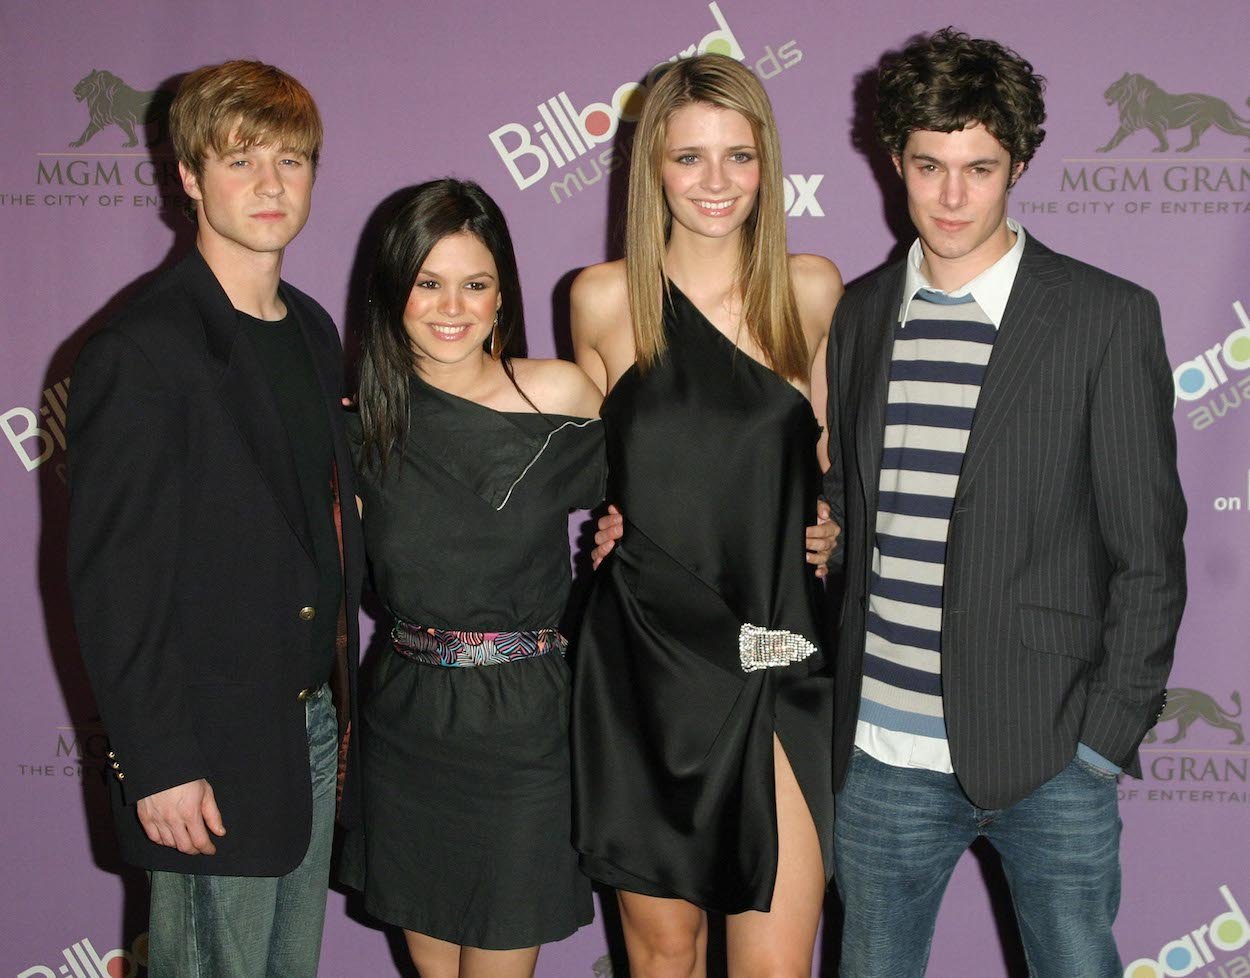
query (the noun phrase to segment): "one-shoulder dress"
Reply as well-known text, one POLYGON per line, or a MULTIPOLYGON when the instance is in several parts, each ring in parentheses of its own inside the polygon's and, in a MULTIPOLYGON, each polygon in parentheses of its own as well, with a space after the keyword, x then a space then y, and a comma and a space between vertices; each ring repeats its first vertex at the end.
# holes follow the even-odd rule
POLYGON ((600 421, 532 413, 498 412, 439 390, 414 376, 410 383, 410 430, 402 451, 381 474, 360 457, 360 424, 355 418, 348 431, 356 450, 365 539, 375 590, 394 619, 394 630, 364 681, 361 719, 363 826, 344 843, 342 880, 363 892, 367 912, 383 921, 460 945, 492 949, 527 947, 562 939, 593 918, 593 903, 571 842, 571 799, 568 730, 570 673, 557 630, 571 589, 567 514, 599 502, 606 475, 600 421))
POLYGON ((819 430, 807 398, 783 378, 739 350, 672 284, 663 316, 668 346, 661 360, 644 373, 632 366, 613 388, 602 408, 609 462, 609 500, 618 504, 626 520, 623 537, 596 575, 578 640, 573 699, 574 839, 586 874, 613 887, 654 896, 677 897, 725 913, 770 909, 776 874, 777 842, 773 739, 776 734, 793 769, 817 830, 828 880, 831 867, 833 796, 831 777, 832 683, 822 649, 825 637, 820 586, 805 559, 805 526, 814 523, 820 476, 815 451, 819 430))

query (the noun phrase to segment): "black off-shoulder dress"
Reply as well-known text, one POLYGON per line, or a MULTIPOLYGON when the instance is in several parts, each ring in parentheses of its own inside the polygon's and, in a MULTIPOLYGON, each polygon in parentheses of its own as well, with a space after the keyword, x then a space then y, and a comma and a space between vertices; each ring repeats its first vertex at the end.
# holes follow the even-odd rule
MULTIPOLYGON (((559 941, 593 917, 588 880, 579 872, 571 838, 570 766, 568 748, 569 668, 552 635, 563 614, 570 587, 568 511, 593 506, 602 498, 604 475, 602 425, 598 420, 495 411, 443 392, 414 377, 411 382, 411 429, 402 454, 381 475, 358 457, 366 545, 376 591, 397 620, 397 635, 411 646, 437 630, 444 659, 473 664, 437 665, 386 648, 363 681, 362 725, 364 825, 345 840, 342 879, 363 892, 367 911, 383 921, 458 944, 496 950, 559 941)), ((354 418, 348 432, 359 455, 360 423, 354 418)))

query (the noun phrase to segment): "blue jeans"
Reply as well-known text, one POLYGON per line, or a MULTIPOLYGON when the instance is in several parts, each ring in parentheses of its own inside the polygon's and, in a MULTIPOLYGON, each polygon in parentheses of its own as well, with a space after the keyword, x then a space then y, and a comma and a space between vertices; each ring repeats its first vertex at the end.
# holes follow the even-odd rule
POLYGON ((337 720, 327 685, 305 701, 313 798, 312 830, 309 848, 301 863, 287 875, 273 878, 152 873, 149 937, 149 978, 314 978, 317 971, 325 915, 334 820, 337 759, 337 720))
POLYGON ((1120 831, 1115 776, 1077 758, 1020 802, 1001 810, 980 810, 963 793, 954 775, 886 765, 855 747, 844 785, 836 797, 834 853, 837 883, 844 908, 841 978, 920 978, 924 975, 940 902, 956 862, 977 836, 985 836, 999 853, 1010 889, 1030 973, 1035 978, 1120 978, 1121 966, 1111 931, 1120 898, 1119 839, 1120 831))

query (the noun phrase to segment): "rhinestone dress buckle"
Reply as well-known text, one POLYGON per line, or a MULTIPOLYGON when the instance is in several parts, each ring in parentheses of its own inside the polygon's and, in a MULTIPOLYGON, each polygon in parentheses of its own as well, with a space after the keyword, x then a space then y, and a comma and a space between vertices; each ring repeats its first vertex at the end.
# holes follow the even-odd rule
POLYGON ((746 623, 741 626, 739 634, 740 662, 745 673, 772 667, 783 666, 806 659, 816 651, 816 646, 801 635, 785 630, 774 630, 746 623))

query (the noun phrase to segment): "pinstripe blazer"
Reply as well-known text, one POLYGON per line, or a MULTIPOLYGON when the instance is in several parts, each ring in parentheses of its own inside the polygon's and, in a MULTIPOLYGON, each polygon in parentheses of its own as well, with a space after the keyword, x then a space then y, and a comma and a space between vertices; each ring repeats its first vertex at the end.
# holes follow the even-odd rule
MULTIPOLYGON (((1182 537, 1187 512, 1176 471, 1172 384, 1156 299, 1143 288, 1050 250, 1029 235, 984 381, 958 485, 947 541, 942 634, 942 685, 945 717, 955 773, 972 802, 985 809, 1009 806, 1062 769, 1081 742, 1140 777, 1137 746, 1160 712, 1186 591, 1182 537)), ((862 682, 865 622, 891 352, 904 278, 902 262, 851 286, 837 308, 828 350, 830 458, 825 490, 839 522, 846 579, 836 669, 834 752, 835 785, 841 785, 852 750, 862 682)))

